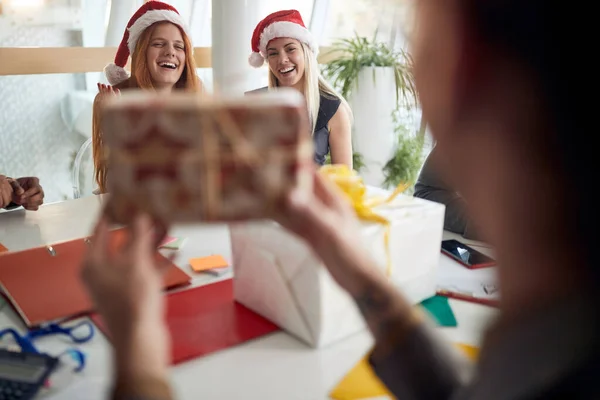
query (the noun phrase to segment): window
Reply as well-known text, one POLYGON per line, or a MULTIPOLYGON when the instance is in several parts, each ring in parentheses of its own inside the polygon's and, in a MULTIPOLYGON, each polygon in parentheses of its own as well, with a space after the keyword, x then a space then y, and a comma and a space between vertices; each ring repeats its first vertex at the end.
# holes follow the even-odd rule
POLYGON ((394 46, 405 46, 407 37, 410 31, 412 12, 412 2, 405 0, 330 0, 330 8, 321 44, 326 45, 332 44, 336 39, 352 37, 356 34, 370 38, 376 37, 378 41, 386 42, 394 46))

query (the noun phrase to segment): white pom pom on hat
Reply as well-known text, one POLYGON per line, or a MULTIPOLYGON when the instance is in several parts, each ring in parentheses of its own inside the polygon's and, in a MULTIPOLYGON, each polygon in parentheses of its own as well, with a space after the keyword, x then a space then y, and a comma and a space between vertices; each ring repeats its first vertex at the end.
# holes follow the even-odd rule
POLYGON ((264 63, 265 59, 261 54, 257 52, 254 52, 250 54, 249 59, 249 63, 252 67, 257 68, 261 67, 264 63))
POLYGON ((106 76, 108 81, 111 85, 115 85, 119 83, 124 81, 130 77, 126 70, 122 67, 118 66, 114 63, 109 63, 104 69, 105 76, 106 76))

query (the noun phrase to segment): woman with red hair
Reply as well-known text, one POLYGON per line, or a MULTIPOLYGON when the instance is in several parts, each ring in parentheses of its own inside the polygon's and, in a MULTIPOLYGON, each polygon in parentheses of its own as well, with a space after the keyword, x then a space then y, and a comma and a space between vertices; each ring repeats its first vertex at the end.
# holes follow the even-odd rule
POLYGON ((97 184, 99 193, 105 193, 107 189, 107 170, 105 158, 106 149, 103 143, 99 122, 99 106, 106 97, 119 94, 121 90, 136 89, 152 90, 163 93, 168 93, 174 90, 202 91, 203 87, 201 80, 196 75, 196 67, 192 52, 193 48, 186 23, 175 8, 168 4, 158 1, 148 1, 138 9, 129 21, 115 58, 115 62, 106 66, 104 71, 111 86, 98 83, 99 93, 94 100, 92 134, 94 169, 94 177, 97 184), (131 54, 131 76, 126 72, 124 68, 131 54))

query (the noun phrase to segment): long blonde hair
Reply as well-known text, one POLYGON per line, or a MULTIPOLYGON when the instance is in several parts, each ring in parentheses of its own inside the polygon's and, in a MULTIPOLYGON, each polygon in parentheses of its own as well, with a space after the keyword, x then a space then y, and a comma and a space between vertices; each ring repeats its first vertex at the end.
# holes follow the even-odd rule
MULTIPOLYGON (((322 76, 319 70, 317 59, 313 51, 304 43, 300 42, 303 51, 305 64, 304 71, 304 85, 303 90, 307 105, 309 119, 313 134, 316 127, 320 105, 320 95, 334 99, 339 99, 352 120, 352 110, 344 97, 335 90, 322 76)), ((269 67, 268 82, 269 88, 280 87, 279 82, 269 67)))
MULTIPOLYGON (((141 35, 137 42, 135 50, 132 55, 131 66, 131 77, 113 87, 120 90, 137 89, 153 90, 155 89, 147 63, 146 53, 150 45, 152 34, 158 25, 171 22, 161 21, 149 26, 141 35)), ((107 150, 103 144, 102 133, 100 129, 100 113, 101 97, 99 93, 95 98, 93 106, 92 131, 92 147, 94 167, 94 178, 98 186, 100 193, 105 193, 107 189, 106 185, 107 171, 106 158, 107 160, 107 150)), ((201 92, 204 90, 202 82, 196 74, 196 64, 192 52, 192 45, 190 40, 183 30, 179 26, 175 25, 180 31, 184 42, 185 56, 185 66, 180 78, 174 87, 174 90, 183 90, 195 92, 201 92)))

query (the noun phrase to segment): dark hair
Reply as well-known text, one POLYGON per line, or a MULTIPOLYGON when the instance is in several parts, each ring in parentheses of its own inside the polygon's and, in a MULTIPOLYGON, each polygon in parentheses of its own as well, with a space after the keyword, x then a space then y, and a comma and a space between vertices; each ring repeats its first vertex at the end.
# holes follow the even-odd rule
POLYGON ((489 45, 528 70, 540 92, 542 104, 545 108, 549 126, 544 151, 550 153, 563 175, 554 179, 563 179, 564 189, 568 196, 564 211, 575 241, 581 252, 582 258, 591 268, 594 262, 597 232, 600 226, 599 206, 593 193, 598 177, 596 170, 590 166, 592 160, 599 157, 594 146, 586 142, 588 130, 597 130, 590 119, 598 110, 591 110, 593 101, 585 100, 587 94, 579 94, 587 89, 593 97, 595 90, 589 90, 596 77, 584 69, 591 69, 591 63, 586 63, 588 57, 577 57, 577 49, 585 40, 590 46, 578 54, 588 54, 597 46, 591 42, 593 22, 584 21, 592 12, 588 9, 582 9, 578 2, 568 3, 549 0, 461 0, 466 7, 467 17, 479 36, 489 45))

